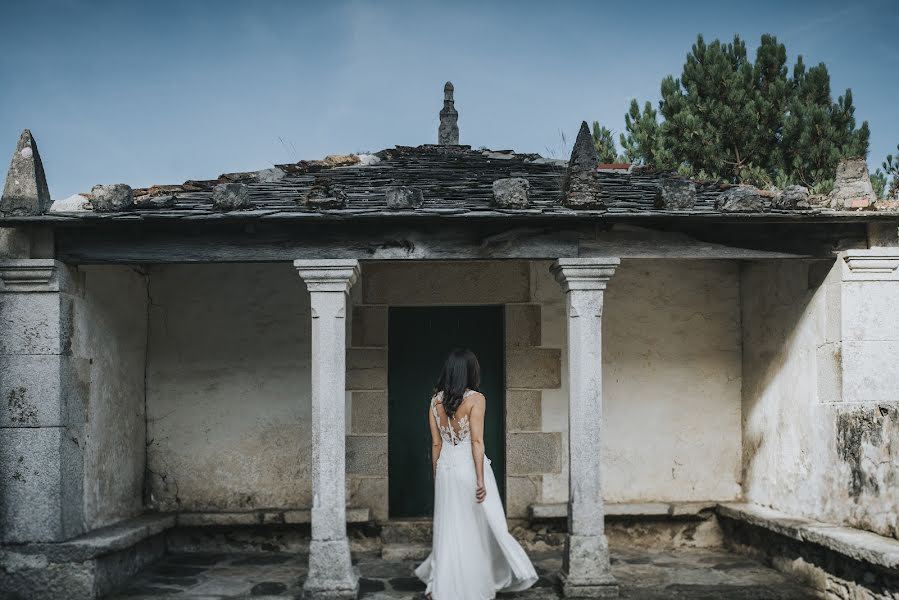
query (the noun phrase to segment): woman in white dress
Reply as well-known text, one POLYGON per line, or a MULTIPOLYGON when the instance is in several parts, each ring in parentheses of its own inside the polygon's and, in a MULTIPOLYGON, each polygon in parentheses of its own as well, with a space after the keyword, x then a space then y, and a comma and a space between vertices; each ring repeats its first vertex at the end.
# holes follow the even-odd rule
POLYGON ((524 550, 509 533, 494 474, 485 453, 483 437, 486 399, 479 391, 480 371, 477 359, 469 350, 453 350, 446 361, 428 410, 432 442, 432 458, 435 480, 435 498, 432 553, 414 572, 426 585, 426 595, 433 600, 486 600, 495 598, 497 591, 522 591, 534 584, 538 577, 524 550))

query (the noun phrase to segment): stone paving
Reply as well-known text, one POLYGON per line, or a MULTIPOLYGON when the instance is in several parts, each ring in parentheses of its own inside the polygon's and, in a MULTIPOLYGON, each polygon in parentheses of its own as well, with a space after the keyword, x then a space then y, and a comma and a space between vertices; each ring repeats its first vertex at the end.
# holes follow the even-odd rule
MULTIPOLYGON (((810 592, 773 570, 755 561, 718 549, 683 549, 660 551, 642 549, 613 549, 613 570, 621 586, 621 598, 635 600, 725 599, 730 600, 804 600, 813 598, 810 592)), ((169 556, 135 577, 127 588, 112 596, 112 600, 217 600, 237 598, 252 600, 296 599, 302 597, 302 585, 306 572, 306 556, 294 554, 183 554, 169 556)), ((354 560, 361 575, 361 598, 366 600, 421 599, 423 586, 411 573, 416 561, 387 561, 374 554, 357 556, 354 560)), ((562 563, 559 552, 532 553, 541 580, 531 589, 517 594, 500 594, 500 598, 535 600, 559 599, 555 575, 562 563)))

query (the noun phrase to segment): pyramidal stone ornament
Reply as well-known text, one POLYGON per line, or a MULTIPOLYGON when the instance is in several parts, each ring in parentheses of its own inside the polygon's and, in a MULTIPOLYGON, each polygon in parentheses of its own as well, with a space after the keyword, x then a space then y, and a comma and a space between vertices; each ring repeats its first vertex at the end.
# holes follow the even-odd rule
POLYGON ((440 123, 438 131, 438 145, 459 145, 458 113, 454 106, 454 87, 452 83, 448 81, 444 87, 444 100, 443 107, 439 113, 440 119, 440 123))
POLYGON ((596 168, 598 164, 598 157, 588 125, 585 120, 581 126, 574 145, 563 183, 563 191, 562 204, 571 208, 582 209, 601 209, 605 208, 599 177, 596 168))
POLYGON ((0 216, 30 216, 43 214, 48 211, 52 203, 42 164, 36 143, 29 130, 25 129, 20 136, 16 149, 11 161, 0 203, 0 216))

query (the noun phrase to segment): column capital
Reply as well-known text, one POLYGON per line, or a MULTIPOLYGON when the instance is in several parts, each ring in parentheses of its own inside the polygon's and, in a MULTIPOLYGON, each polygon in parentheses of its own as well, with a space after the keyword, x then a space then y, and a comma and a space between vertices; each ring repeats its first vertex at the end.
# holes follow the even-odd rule
POLYGON ((309 292, 340 292, 347 293, 358 277, 360 269, 358 259, 299 259, 294 261, 294 265, 299 275, 306 284, 309 292))
POLYGON ((553 263, 550 270, 566 292, 574 290, 604 290, 609 280, 620 263, 620 259, 612 257, 598 257, 596 258, 560 258, 553 263))
POLYGON ((6 293, 47 292, 55 292, 74 293, 76 286, 76 278, 73 272, 73 268, 53 259, 1 259, 0 264, 0 292, 6 293))

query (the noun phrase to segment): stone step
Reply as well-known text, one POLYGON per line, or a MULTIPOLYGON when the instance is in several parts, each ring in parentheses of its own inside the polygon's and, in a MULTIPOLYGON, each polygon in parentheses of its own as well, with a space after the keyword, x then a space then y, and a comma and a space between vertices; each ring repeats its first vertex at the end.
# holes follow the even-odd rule
POLYGON ((382 545, 381 556, 383 560, 395 561, 416 560, 423 560, 428 556, 431 550, 430 544, 418 543, 391 543, 382 545))

